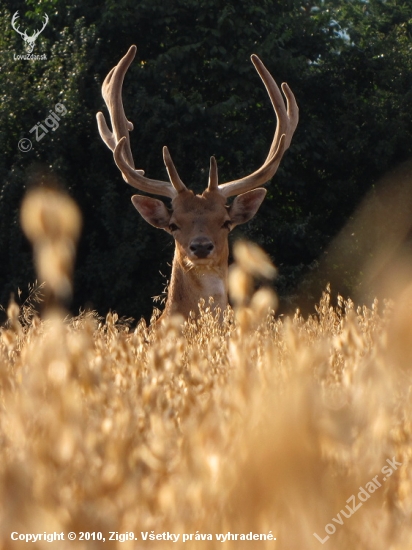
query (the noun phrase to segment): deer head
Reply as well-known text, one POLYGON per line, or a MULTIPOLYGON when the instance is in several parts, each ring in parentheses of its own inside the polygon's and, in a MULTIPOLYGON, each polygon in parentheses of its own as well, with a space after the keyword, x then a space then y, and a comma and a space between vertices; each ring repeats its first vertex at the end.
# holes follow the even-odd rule
POLYGON ((147 178, 142 170, 136 170, 131 152, 129 134, 134 125, 125 117, 122 100, 122 88, 124 77, 136 53, 136 46, 131 46, 128 52, 108 74, 102 86, 102 94, 110 115, 112 131, 108 128, 102 112, 96 115, 101 138, 113 152, 115 162, 128 184, 147 193, 171 198, 171 210, 161 200, 136 194, 132 198, 132 203, 147 222, 170 233, 175 238, 175 252, 169 289, 164 315, 178 313, 187 317, 191 311, 197 312, 199 299, 213 297, 215 305, 223 310, 227 304, 228 234, 235 226, 249 221, 256 213, 266 194, 266 189, 258 187, 270 180, 276 172, 284 153, 289 146, 298 122, 298 108, 294 97, 287 84, 281 84, 286 100, 286 104, 276 83, 259 58, 255 54, 250 57, 266 88, 278 119, 275 134, 266 160, 260 168, 248 176, 222 184, 218 184, 218 172, 215 158, 211 156, 208 186, 201 195, 196 195, 184 185, 178 174, 167 148, 163 147, 163 158, 170 181, 160 181, 147 178), (236 197, 230 205, 226 204, 228 197, 236 197))
POLYGON ((12 26, 15 31, 21 35, 26 45, 26 50, 27 48, 28 53, 32 53, 37 38, 45 28, 49 20, 47 13, 44 16, 44 22, 43 26, 40 30, 36 31, 30 36, 27 35, 27 31, 21 32, 18 27, 14 26, 16 22, 19 17, 17 10, 13 16, 12 21, 12 26))

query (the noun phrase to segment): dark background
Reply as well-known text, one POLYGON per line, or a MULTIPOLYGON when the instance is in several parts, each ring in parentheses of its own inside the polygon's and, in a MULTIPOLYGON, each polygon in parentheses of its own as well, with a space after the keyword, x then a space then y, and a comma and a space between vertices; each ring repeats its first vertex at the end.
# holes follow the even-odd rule
POLYGON ((28 284, 35 280, 31 249, 19 226, 19 208, 26 189, 35 182, 57 179, 77 202, 83 213, 84 225, 76 263, 73 312, 87 305, 105 314, 109 308, 134 319, 150 315, 154 295, 160 295, 169 275, 174 246, 170 236, 144 223, 129 201, 134 189, 124 183, 110 153, 98 135, 95 114, 100 110, 107 114, 100 91, 104 77, 134 43, 139 50, 125 80, 123 97, 127 116, 134 124, 131 141, 136 167, 144 169, 148 177, 166 179, 161 146, 168 145, 182 180, 199 193, 207 184, 209 156, 216 155, 221 183, 254 171, 266 157, 274 132, 274 115, 265 90, 250 61, 250 53, 258 53, 279 84, 287 80, 300 106, 300 122, 291 146, 268 189, 268 196, 255 219, 235 232, 260 244, 271 256, 279 271, 276 287, 284 308, 313 303, 329 280, 336 281, 334 290, 353 295, 356 276, 339 256, 319 270, 331 241, 348 221, 366 193, 371 193, 382 175, 412 157, 412 7, 410 0, 326 1, 310 2, 290 0, 121 0, 94 1, 30 0, 1 3, 0 200, 0 304, 7 305, 10 294, 22 288, 24 299, 28 284), (68 109, 55 132, 49 132, 29 153, 21 153, 16 145, 38 121, 43 121, 58 101, 68 109), (33 54, 46 54, 47 61, 18 61, 13 56, 25 53, 22 38, 11 28, 11 18, 19 10, 21 28, 33 33, 47 12, 50 22, 37 40, 33 54))

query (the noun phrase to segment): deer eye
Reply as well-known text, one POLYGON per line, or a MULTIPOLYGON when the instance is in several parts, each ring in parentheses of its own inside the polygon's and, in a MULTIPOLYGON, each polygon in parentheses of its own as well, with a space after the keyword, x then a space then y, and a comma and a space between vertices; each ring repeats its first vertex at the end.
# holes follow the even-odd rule
POLYGON ((230 230, 231 228, 232 223, 231 220, 226 220, 222 226, 222 228, 224 228, 230 230))
POLYGON ((176 224, 172 223, 169 225, 169 229, 172 233, 173 232, 179 229, 179 228, 176 224))

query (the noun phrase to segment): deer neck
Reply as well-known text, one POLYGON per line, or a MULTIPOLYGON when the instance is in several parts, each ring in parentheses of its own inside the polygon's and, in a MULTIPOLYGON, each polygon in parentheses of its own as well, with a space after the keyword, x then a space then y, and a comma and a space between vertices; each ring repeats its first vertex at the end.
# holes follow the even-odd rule
POLYGON ((202 297, 205 301, 206 306, 208 305, 210 296, 214 301, 213 308, 219 307, 223 311, 226 307, 228 302, 227 295, 227 274, 228 270, 227 259, 222 263, 214 265, 202 265, 198 266, 188 265, 175 253, 172 269, 171 277, 166 305, 164 312, 164 316, 175 314, 179 314, 187 318, 192 310, 197 317, 199 313, 198 302, 202 297))

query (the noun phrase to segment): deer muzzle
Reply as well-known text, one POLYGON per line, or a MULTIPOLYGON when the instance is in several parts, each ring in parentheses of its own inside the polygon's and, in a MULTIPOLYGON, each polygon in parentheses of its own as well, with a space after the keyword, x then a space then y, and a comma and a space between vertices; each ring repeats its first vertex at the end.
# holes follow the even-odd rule
POLYGON ((208 257, 210 253, 214 250, 214 245, 211 240, 206 237, 197 237, 193 239, 189 247, 190 251, 196 258, 200 259, 204 259, 208 257))

